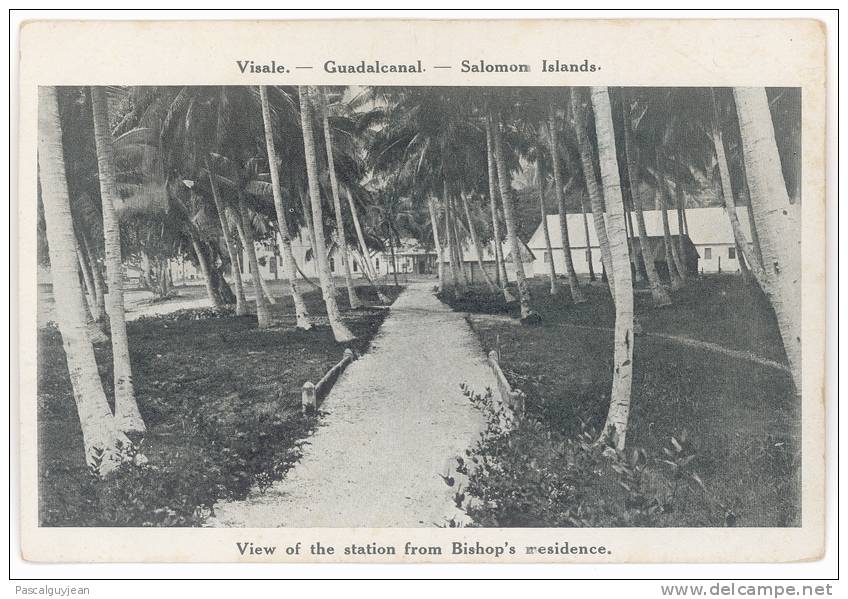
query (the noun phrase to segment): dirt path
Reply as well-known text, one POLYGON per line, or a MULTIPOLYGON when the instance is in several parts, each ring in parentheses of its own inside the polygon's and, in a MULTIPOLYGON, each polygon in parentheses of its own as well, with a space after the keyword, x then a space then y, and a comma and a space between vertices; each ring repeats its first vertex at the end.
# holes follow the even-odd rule
POLYGON ((483 426, 483 417, 462 394, 458 386, 464 382, 481 391, 496 384, 476 338, 461 313, 455 313, 433 296, 431 282, 411 283, 395 302, 369 352, 350 366, 342 376, 320 409, 327 412, 318 431, 311 437, 299 464, 265 493, 254 492, 247 500, 216 505, 212 527, 416 527, 442 525, 458 514, 452 500, 454 491, 440 478, 476 439, 483 426))

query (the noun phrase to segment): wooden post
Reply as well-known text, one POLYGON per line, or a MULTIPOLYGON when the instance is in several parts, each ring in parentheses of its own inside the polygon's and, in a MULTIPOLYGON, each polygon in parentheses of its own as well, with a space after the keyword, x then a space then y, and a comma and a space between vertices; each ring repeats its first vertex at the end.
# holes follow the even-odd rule
POLYGON ((305 415, 314 414, 317 409, 317 401, 315 387, 311 382, 308 381, 303 384, 302 391, 302 410, 305 415))
POLYGON ((351 363, 355 358, 354 351, 350 348, 346 348, 343 354, 343 359, 347 365, 348 364, 351 363))

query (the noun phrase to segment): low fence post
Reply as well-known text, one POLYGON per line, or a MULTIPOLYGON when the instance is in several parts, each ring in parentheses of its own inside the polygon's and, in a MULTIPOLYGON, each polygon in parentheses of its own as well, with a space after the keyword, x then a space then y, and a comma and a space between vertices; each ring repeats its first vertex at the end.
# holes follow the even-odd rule
POLYGON ((302 385, 302 410, 305 415, 314 414, 317 408, 317 401, 315 387, 311 382, 307 381, 302 385))

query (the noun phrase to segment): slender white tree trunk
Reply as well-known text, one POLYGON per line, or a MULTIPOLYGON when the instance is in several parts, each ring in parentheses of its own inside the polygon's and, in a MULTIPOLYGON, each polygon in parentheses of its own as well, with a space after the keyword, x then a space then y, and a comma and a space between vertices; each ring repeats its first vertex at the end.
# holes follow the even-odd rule
POLYGON ((89 243, 87 236, 83 232, 83 241, 86 257, 91 269, 92 279, 94 289, 95 307, 91 314, 98 323, 104 321, 106 316, 105 295, 104 283, 99 265, 89 243))
POLYGON ((115 426, 127 435, 140 436, 145 433, 146 428, 138 407, 134 391, 126 325, 123 291, 123 265, 121 251, 120 227, 114 204, 117 194, 114 154, 110 129, 105 88, 101 86, 90 87, 102 207, 105 256, 109 293, 106 301, 111 331, 115 401, 115 426))
POLYGON ((390 303, 389 298, 382 292, 377 284, 377 274, 374 268, 363 232, 355 203, 352 194, 346 189, 346 195, 358 241, 364 265, 365 274, 371 285, 375 290, 379 300, 382 304, 386 304, 390 303))
POLYGON ((628 245, 624 219, 624 210, 615 145, 615 138, 608 89, 604 87, 593 87, 591 94, 595 117, 600 167, 609 218, 608 227, 610 246, 615 274, 615 301, 616 315, 614 336, 613 378, 609 410, 600 441, 609 443, 619 450, 623 450, 625 446, 631 400, 633 345, 633 293, 628 245))
POLYGON ((211 272, 207 257, 195 234, 191 234, 192 244, 205 285, 208 296, 213 307, 219 307, 223 304, 214 286, 211 272))
POLYGON ((435 198, 430 198, 428 201, 428 206, 432 230, 435 248, 437 256, 438 282, 438 290, 440 293, 444 291, 444 277, 443 256, 443 252, 439 237, 438 226, 438 219, 437 215, 436 202, 435 198))
POLYGON ((664 254, 672 290, 678 290, 683 286, 683 282, 678 270, 678 261, 675 257, 675 247, 671 237, 667 208, 666 198, 667 194, 666 183, 663 176, 659 170, 659 164, 658 162, 657 183, 657 187, 655 195, 655 204, 656 210, 660 212, 663 226, 664 246, 664 254))
POLYGON ((114 418, 107 402, 84 319, 84 304, 75 253, 75 240, 66 175, 56 87, 40 87, 38 103, 38 158, 52 281, 56 293, 56 313, 67 361, 69 376, 82 430, 85 458, 88 465, 102 477, 118 468, 124 460, 124 449, 129 440, 116 427, 114 418))
POLYGON ((489 192, 492 223, 494 252, 496 264, 497 284, 502 290, 505 301, 511 302, 516 300, 507 289, 508 279, 502 249, 502 241, 497 206, 497 196, 498 190, 497 169, 495 161, 492 137, 492 124, 491 119, 488 115, 485 120, 487 151, 487 161, 489 192))
POLYGON ((567 276, 573 303, 582 303, 586 300, 580 287, 574 266, 568 228, 566 200, 563 188, 564 183, 559 160, 559 149, 558 134, 553 106, 550 105, 547 124, 549 131, 553 168, 554 184, 558 207, 560 229, 567 276))
MULTIPOLYGON (((550 234, 547 222, 547 216, 544 195, 544 175, 541 161, 536 160, 537 176, 537 187, 539 195, 539 202, 541 217, 541 223, 545 243, 550 285, 550 295, 557 295, 559 290, 556 279, 556 268, 555 270, 553 251, 550 239, 550 234)), ((566 256, 570 256, 570 251, 565 251, 566 256)), ((559 223, 562 224, 562 218, 559 223)), ((565 240, 563 244, 565 249, 565 240)))
POLYGON ((258 328, 268 328, 271 323, 268 303, 262 285, 262 278, 256 254, 252 231, 252 225, 243 201, 240 197, 237 209, 237 218, 236 222, 239 235, 246 253, 251 273, 257 313, 258 328))
POLYGON ((230 259, 235 287, 236 302, 235 313, 238 317, 247 314, 247 309, 242 277, 241 276, 238 257, 234 242, 232 238, 224 204, 220 196, 215 176, 211 168, 208 158, 205 158, 205 164, 209 179, 214 202, 219 219, 225 243, 230 259))
POLYGON ((326 100, 323 89, 319 87, 318 92, 323 124, 324 135, 328 164, 328 168, 336 221, 336 237, 342 264, 345 283, 351 309, 361 308, 362 303, 356 294, 354 286, 348 257, 347 244, 344 226, 344 221, 338 183, 335 170, 332 135, 327 113, 326 100))
POLYGON ((486 270, 484 264, 482 247, 477 236, 476 229, 473 223, 465 194, 461 192, 460 195, 470 235, 476 252, 478 264, 485 281, 490 291, 494 294, 498 293, 498 289, 490 276, 486 270))
POLYGON ((586 243, 586 257, 588 264, 588 266, 590 281, 596 281, 596 275, 594 269, 593 254, 590 237, 587 213, 585 205, 584 196, 581 195, 581 210, 584 232, 586 243))
POLYGON ((513 201, 510 186, 511 179, 506 164, 500 129, 500 122, 492 122, 492 135, 498 179, 507 229, 507 235, 516 274, 522 320, 538 319, 538 315, 531 309, 530 304, 531 299, 523 264, 514 212, 513 201))
POLYGON ((595 174, 592 148, 592 144, 589 139, 586 112, 575 89, 571 91, 571 101, 576 123, 575 130, 577 138, 583 174, 593 216, 593 222, 600 247, 602 264, 607 277, 608 285, 613 298, 615 298, 615 284, 611 253, 607 233, 607 228, 604 218, 604 198, 595 174))
POLYGON ((740 88, 733 89, 736 103, 746 171, 752 206, 757 222, 763 224, 759 231, 763 260, 762 264, 768 284, 767 293, 775 312, 797 393, 802 390, 801 253, 800 216, 797 207, 790 203, 782 170, 765 88, 740 88))
POLYGON ((633 142, 631 116, 627 102, 627 98, 623 98, 624 135, 626 164, 632 199, 636 213, 636 217, 638 232, 638 239, 649 285, 651 289, 653 303, 655 307, 671 305, 671 298, 661 282, 655 266, 655 258, 647 234, 640 194, 640 178, 637 163, 636 149, 633 142))
POLYGON ((307 87, 299 86, 299 92, 304 149, 306 160, 308 184, 312 215, 315 244, 317 252, 316 256, 324 301, 335 340, 340 343, 352 341, 355 337, 341 319, 335 297, 335 290, 329 267, 323 228, 323 214, 318 179, 317 159, 314 142, 314 133, 312 127, 312 110, 310 97, 310 91, 307 87))
POLYGON ((276 148, 273 136, 273 126, 266 86, 260 86, 260 95, 263 118, 265 139, 272 185, 272 191, 278 228, 281 241, 281 255, 295 310, 297 328, 309 330, 313 327, 296 278, 296 265, 291 243, 291 236, 289 230, 285 207, 283 201, 282 190, 277 162, 276 148))

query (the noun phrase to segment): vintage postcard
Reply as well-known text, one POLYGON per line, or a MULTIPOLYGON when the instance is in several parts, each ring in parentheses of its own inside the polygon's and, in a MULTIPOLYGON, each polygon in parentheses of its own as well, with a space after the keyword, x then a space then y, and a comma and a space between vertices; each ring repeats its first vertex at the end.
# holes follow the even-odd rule
POLYGON ((161 22, 32 21, 21 27, 19 189, 21 543, 24 559, 37 562, 294 562, 443 563, 788 562, 820 559, 824 551, 824 384, 825 30, 816 20, 725 20, 351 21, 161 22))

